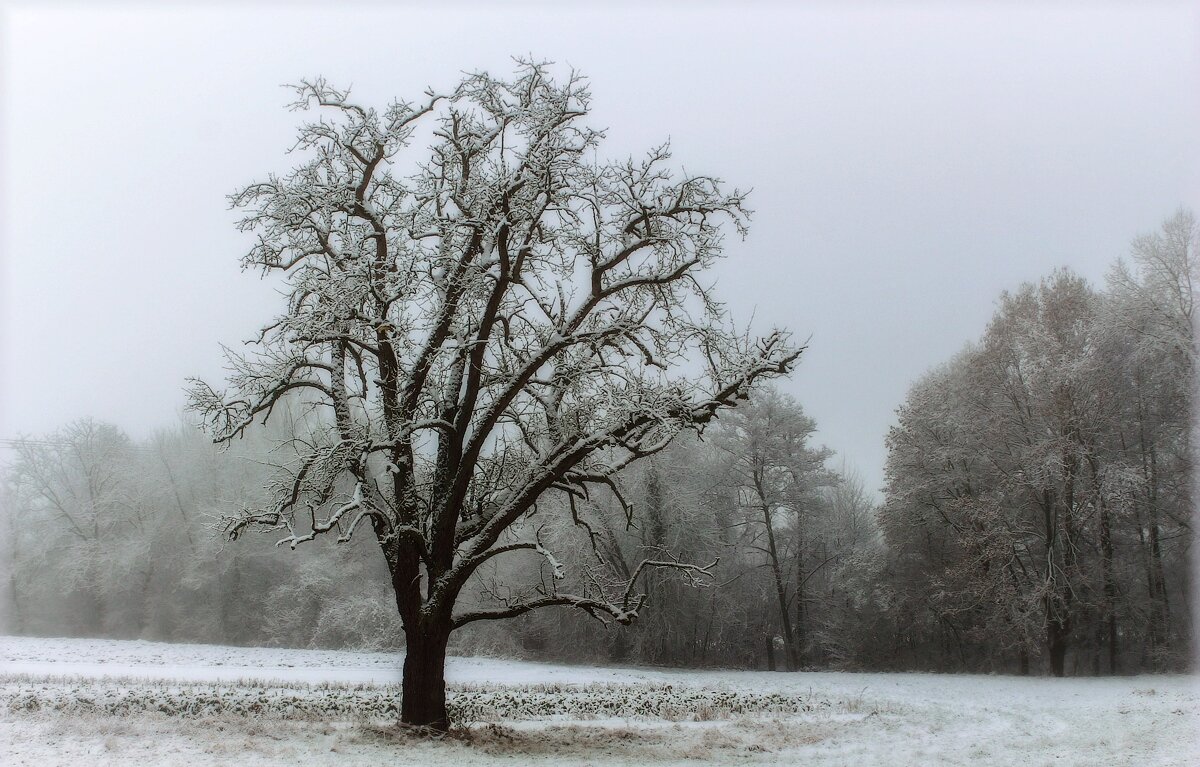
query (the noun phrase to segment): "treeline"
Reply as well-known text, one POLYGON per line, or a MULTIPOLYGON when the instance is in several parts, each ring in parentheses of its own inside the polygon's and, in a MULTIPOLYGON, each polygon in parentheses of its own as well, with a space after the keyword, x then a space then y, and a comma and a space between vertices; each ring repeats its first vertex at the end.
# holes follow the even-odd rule
POLYGON ((230 543, 219 534, 221 514, 258 498, 269 475, 274 439, 262 431, 226 452, 218 451, 197 428, 184 424, 137 443, 113 425, 83 419, 38 439, 19 442, 7 467, 0 524, 0 553, 4 566, 0 595, 0 630, 17 634, 93 636, 251 645, 395 647, 394 608, 382 590, 363 587, 367 580, 384 584, 382 563, 376 565, 358 543, 320 549, 281 550, 263 536, 230 543))
MULTIPOLYGON (((610 491, 585 498, 549 497, 520 526, 552 556, 502 559, 478 572, 463 597, 490 604, 510 598, 506 584, 557 577, 565 590, 595 578, 628 578, 643 559, 712 563, 711 578, 674 570, 649 571, 640 586, 648 602, 632 627, 604 626, 578 611, 549 608, 506 621, 474 623, 451 637, 453 652, 589 661, 786 669, 826 668, 956 670, 1070 674, 1118 673, 1186 667, 1194 632, 1189 606, 1192 533, 1191 415, 1196 355, 1192 287, 1199 277, 1196 222, 1182 211, 1156 234, 1135 240, 1130 263, 1115 265, 1102 291, 1064 270, 1004 295, 983 337, 913 386, 890 433, 883 503, 816 442, 816 425, 795 399, 765 388, 703 432, 633 466, 610 491)), ((385 565, 373 541, 316 541, 293 550, 273 544, 286 533, 223 539, 221 516, 257 502, 307 411, 298 406, 290 423, 281 418, 222 452, 186 422, 137 442, 114 426, 87 420, 18 444, 6 465, 0 521, 0 631, 37 635, 79 635, 298 647, 397 649, 404 641, 385 565)))
MULTIPOLYGON (((262 430, 223 453, 186 423, 137 443, 114 426, 84 419, 41 439, 21 441, 7 471, 1 531, 5 564, 0 612, 4 632, 311 647, 387 649, 403 646, 403 637, 384 563, 372 541, 320 541, 291 550, 273 545, 284 533, 225 541, 220 534, 222 514, 259 499, 287 433, 262 430)), ((792 398, 766 389, 699 440, 685 441, 628 472, 616 492, 580 501, 570 513, 556 497, 525 522, 560 562, 569 580, 604 576, 595 565, 598 551, 626 577, 641 559, 670 558, 715 564, 712 578, 695 579, 651 571, 641 583, 649 602, 633 627, 602 626, 570 610, 549 610, 510 621, 475 625, 455 635, 456 652, 683 665, 798 667, 851 661, 843 640, 857 620, 852 592, 862 587, 858 557, 878 543, 868 496, 860 482, 827 469, 828 452, 811 446, 815 424, 792 398)), ((503 598, 506 583, 527 581, 529 574, 493 569, 483 569, 474 581, 480 599, 503 598)), ((518 560, 504 568, 540 566, 518 560)))
POLYGON ((879 516, 888 546, 888 582, 894 584, 891 610, 904 657, 914 666, 936 658, 943 667, 1024 671, 1048 668, 1054 675, 1179 668, 1187 664, 1193 634, 1189 558, 1193 541, 1192 435, 1196 356, 1194 288, 1200 278, 1194 215, 1180 211, 1155 234, 1135 240, 1130 263, 1116 263, 1102 292, 1066 270, 1004 295, 983 337, 912 388, 887 439, 886 500, 879 516))
MULTIPOLYGON (((860 652, 858 642, 871 612, 859 609, 873 586, 866 580, 876 569, 867 563, 881 551, 872 501, 855 474, 829 470, 830 452, 814 445, 815 423, 794 399, 771 389, 761 389, 745 404, 725 414, 699 438, 686 439, 639 465, 625 477, 623 498, 613 493, 577 509, 584 524, 561 526, 543 535, 552 551, 565 552, 566 589, 590 575, 594 544, 625 580, 642 559, 678 559, 699 564, 715 563, 711 577, 700 580, 669 571, 650 573, 640 589, 650 596, 646 607, 633 625, 598 631, 594 620, 576 611, 531 613, 497 628, 522 651, 588 660, 698 666, 711 665, 784 670, 857 664, 860 652)), ((503 584, 504 579, 484 577, 483 592, 490 598, 490 583, 503 584)))

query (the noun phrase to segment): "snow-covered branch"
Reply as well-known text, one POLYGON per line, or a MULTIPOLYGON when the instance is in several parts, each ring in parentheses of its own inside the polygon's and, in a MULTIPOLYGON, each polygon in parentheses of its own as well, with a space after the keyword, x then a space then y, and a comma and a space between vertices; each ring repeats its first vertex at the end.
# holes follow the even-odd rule
MULTIPOLYGON (((529 599, 504 600, 504 606, 499 608, 469 611, 454 617, 453 624, 456 628, 480 620, 494 620, 510 618, 535 610, 550 607, 568 607, 582 610, 602 621, 609 617, 619 624, 628 625, 636 620, 645 603, 646 594, 636 592, 637 582, 646 571, 656 569, 671 569, 683 573, 693 585, 699 586, 712 577, 712 572, 720 560, 715 560, 707 565, 697 565, 673 559, 655 560, 647 559, 640 562, 629 579, 620 595, 614 599, 604 598, 600 595, 587 596, 553 593, 529 599)), ((534 548, 545 555, 550 556, 540 544, 519 548, 534 548)), ((561 564, 549 557, 557 577, 561 564)))

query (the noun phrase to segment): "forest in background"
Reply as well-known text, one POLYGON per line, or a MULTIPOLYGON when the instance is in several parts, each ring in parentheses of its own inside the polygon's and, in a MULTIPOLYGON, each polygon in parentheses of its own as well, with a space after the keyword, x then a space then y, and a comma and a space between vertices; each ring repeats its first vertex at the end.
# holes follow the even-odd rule
MULTIPOLYGON (((466 627, 451 637, 454 652, 568 660, 729 667, 963 670, 1074 675, 1181 669, 1188 664, 1194 631, 1190 610, 1192 525, 1191 419, 1194 384, 1193 285, 1198 276, 1196 219, 1181 211, 1156 233, 1135 240, 1128 263, 1115 264, 1102 290, 1063 270, 1004 294, 983 336, 913 385, 887 438, 888 459, 881 503, 814 438, 817 426, 795 399, 765 387, 705 431, 625 470, 620 494, 605 491, 576 504, 580 525, 545 506, 521 522, 557 553, 565 578, 583 577, 591 539, 617 564, 669 552, 684 561, 718 562, 704 583, 674 571, 650 574, 647 607, 631 627, 605 626, 576 611, 550 610, 466 627)), ((229 542, 220 535, 222 514, 261 501, 282 441, 309 428, 298 408, 222 451, 187 421, 136 441, 116 426, 85 419, 15 444, 6 466, 0 522, 0 630, 17 634, 94 636, 295 647, 396 649, 404 643, 385 564, 370 540, 289 549, 260 534, 229 542)), ((508 577, 484 570, 463 593, 486 602, 508 577)), ((531 567, 533 580, 555 564, 542 557, 507 561, 504 567, 531 567)))

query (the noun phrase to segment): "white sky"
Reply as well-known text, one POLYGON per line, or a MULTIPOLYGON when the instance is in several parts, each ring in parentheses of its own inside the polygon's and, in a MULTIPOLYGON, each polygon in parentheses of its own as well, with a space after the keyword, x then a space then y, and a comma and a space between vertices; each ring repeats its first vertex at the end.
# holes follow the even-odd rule
POLYGON ((371 104, 456 84, 460 69, 510 70, 511 55, 528 54, 575 66, 592 79, 595 125, 609 128, 607 152, 624 157, 670 138, 679 164, 754 190, 752 236, 731 244, 718 276, 719 292, 740 319, 789 327, 812 343, 792 381, 784 383, 818 421, 821 439, 860 469, 873 489, 882 482, 883 437, 911 381, 982 332, 999 292, 1066 264, 1097 283, 1133 237, 1199 197, 1200 16, 1191 4, 909 5, 621 4, 606 12, 566 3, 489 6, 303 7, 22 5, 4 8, 0 292, 0 437, 42 433, 82 414, 113 421, 138 438, 178 417, 185 376, 221 377, 220 343, 237 344, 280 307, 271 288, 237 267, 248 240, 234 230, 224 195, 270 171, 284 171, 298 115, 283 110, 288 94, 278 85, 320 73, 371 104))

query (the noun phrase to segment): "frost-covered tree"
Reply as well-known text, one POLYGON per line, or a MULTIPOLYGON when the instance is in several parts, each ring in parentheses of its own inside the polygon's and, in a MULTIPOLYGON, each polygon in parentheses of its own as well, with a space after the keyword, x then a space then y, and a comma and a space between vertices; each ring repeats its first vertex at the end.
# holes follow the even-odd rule
MULTIPOLYGON (((1113 497, 1109 505, 1119 514, 1123 511, 1136 530, 1136 540, 1125 544, 1141 553, 1147 612, 1133 620, 1146 626, 1152 664, 1161 669, 1178 651, 1190 622, 1178 619, 1180 600, 1186 604, 1187 596, 1176 584, 1186 584, 1193 523, 1192 481, 1194 461, 1192 435, 1198 352, 1195 335, 1195 290, 1200 281, 1200 228, 1193 213, 1182 209, 1163 222, 1159 231, 1137 237, 1132 244, 1129 262, 1119 261, 1109 273, 1109 296, 1100 327, 1111 350, 1113 381, 1122 410, 1119 427, 1114 434, 1113 469, 1108 475, 1113 497)), ((1109 632, 1116 635, 1115 618, 1109 632)))
POLYGON ((744 195, 713 177, 675 173, 665 146, 636 159, 601 161, 597 154, 604 134, 583 124, 591 100, 585 81, 574 73, 557 83, 545 64, 522 62, 511 80, 471 73, 454 90, 378 110, 357 104, 321 79, 298 85, 295 108, 319 108, 321 116, 301 128, 295 150, 303 159, 293 171, 252 184, 231 198, 255 238, 243 266, 281 275, 287 306, 254 337, 249 354, 229 354, 232 373, 226 392, 195 381, 189 399, 219 442, 235 439, 291 395, 301 395, 315 416, 290 445, 292 459, 279 473, 272 503, 230 516, 226 532, 235 538, 250 527, 274 531, 292 548, 328 533, 343 542, 364 531, 375 538, 388 567, 406 639, 401 720, 437 729, 448 727, 443 667, 449 633, 472 622, 508 618, 553 605, 575 608, 624 625, 636 619, 643 602, 637 580, 650 569, 670 567, 700 575, 704 568, 666 556, 641 561, 627 574, 604 567, 601 546, 593 569, 570 594, 560 589, 565 567, 539 536, 538 517, 556 510, 565 515, 597 485, 613 489, 617 472, 634 460, 660 451, 684 430, 698 430, 747 393, 756 380, 786 374, 801 352, 779 331, 759 339, 735 332, 702 277, 720 255, 726 227, 745 233, 744 195), (526 557, 535 576, 525 584, 485 584, 486 598, 464 609, 458 596, 484 565, 499 558, 526 557))
POLYGON ((1004 296, 983 338, 912 388, 888 437, 887 496, 880 518, 890 546, 899 633, 931 655, 958 656, 958 665, 992 665, 1010 654, 1024 672, 1039 653, 1056 676, 1085 669, 1115 673, 1125 667, 1178 667, 1186 654, 1190 626, 1171 610, 1188 599, 1187 557, 1191 545, 1190 436, 1196 353, 1192 325, 1193 288, 1197 277, 1196 225, 1192 215, 1182 211, 1164 223, 1161 232, 1134 240, 1131 266, 1119 262, 1111 273, 1107 293, 1094 292, 1081 278, 1063 271, 1004 296))
POLYGON ((764 557, 771 576, 779 629, 783 638, 787 669, 798 670, 802 663, 808 628, 805 591, 815 563, 806 561, 806 536, 813 530, 816 507, 822 503, 821 490, 836 484, 836 476, 824 466, 832 453, 827 449, 809 444, 817 424, 793 398, 774 389, 763 387, 725 423, 714 443, 727 454, 726 480, 735 491, 743 514, 744 545, 764 557))
POLYGON ((1075 640, 1088 574, 1080 556, 1095 503, 1088 462, 1107 423, 1098 379, 1093 328, 1096 296, 1082 279, 1065 271, 1001 296, 1000 305, 979 346, 970 349, 940 374, 915 387, 889 437, 887 528, 896 544, 931 524, 943 530, 936 538, 925 538, 926 554, 942 560, 933 569, 933 603, 947 624, 988 640, 994 650, 1016 649, 1024 668, 1028 652, 1042 645, 1052 673, 1063 676, 1066 655, 1075 640))
POLYGON ((127 471, 131 457, 131 442, 117 426, 82 418, 42 439, 15 442, 16 456, 7 473, 10 508, 6 510, 13 537, 12 564, 33 563, 34 567, 25 567, 19 582, 15 572, 12 577, 18 614, 36 612, 22 606, 21 600, 46 600, 67 606, 63 611, 72 617, 67 629, 80 634, 102 631, 106 624, 119 625, 125 620, 110 588, 122 578, 143 581, 145 555, 139 533, 144 529, 145 515, 133 500, 127 471))

